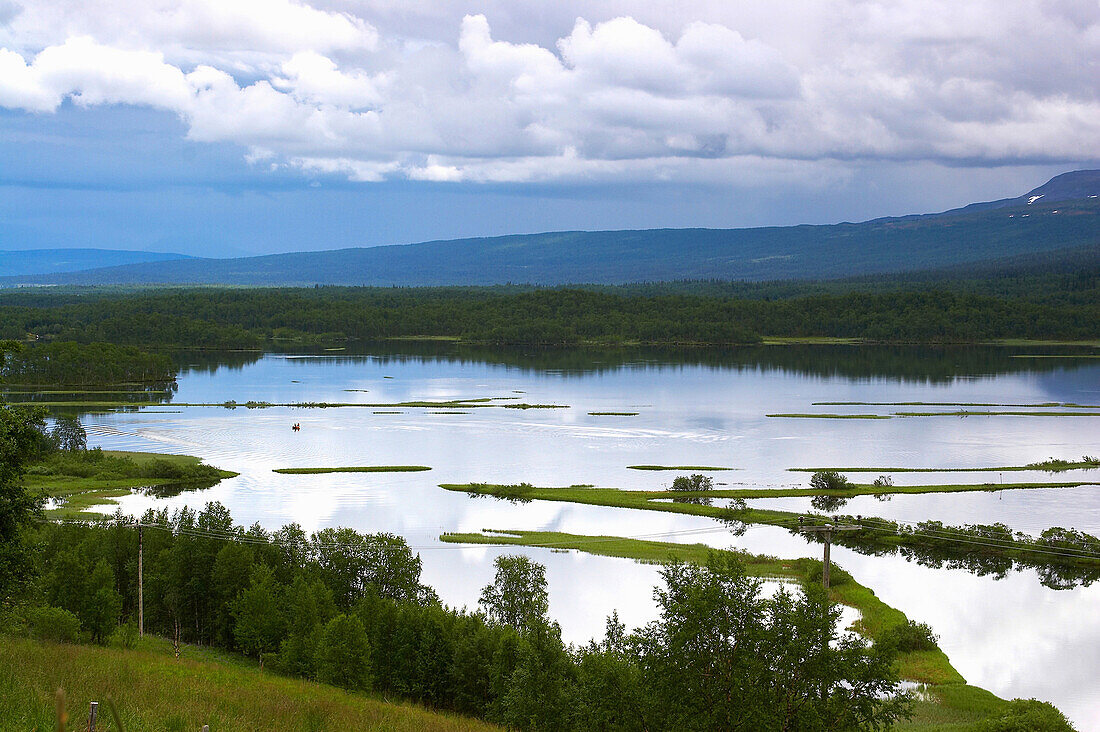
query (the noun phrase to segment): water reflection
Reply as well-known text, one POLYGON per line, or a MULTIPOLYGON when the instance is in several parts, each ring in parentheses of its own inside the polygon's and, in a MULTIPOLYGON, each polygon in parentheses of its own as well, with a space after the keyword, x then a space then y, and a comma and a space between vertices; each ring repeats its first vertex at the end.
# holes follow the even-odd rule
MULTIPOLYGON (((678 473, 627 470, 637 464, 727 466, 738 472, 714 473, 716 484, 805 485, 810 474, 787 472, 800 466, 891 465, 949 468, 1018 464, 1099 452, 1093 418, 1007 417, 868 420, 789 420, 766 418, 768 413, 812 411, 814 401, 1049 402, 1097 403, 1100 366, 1094 359, 1023 359, 999 349, 854 349, 841 347, 663 351, 628 349, 604 352, 488 351, 443 345, 391 345, 361 353, 333 352, 310 358, 288 358, 297 354, 240 354, 224 364, 208 354, 181 372, 176 402, 389 402, 518 396, 523 402, 569 405, 559 410, 462 409, 469 414, 433 415, 413 408, 237 409, 178 407, 179 415, 144 410, 86 416, 91 444, 111 448, 190 453, 241 475, 209 489, 165 498, 137 495, 122 500, 126 511, 138 512, 147 505, 196 506, 218 499, 229 507, 238 523, 276 527, 296 521, 308 530, 340 524, 403 534, 424 558, 424 577, 450 605, 473 606, 492 573, 492 558, 520 551, 548 565, 552 610, 570 641, 601 634, 605 616, 616 608, 629 626, 652 619, 655 567, 571 552, 441 544, 438 534, 496 529, 544 530, 732 546, 782 557, 819 556, 820 547, 779 527, 750 527, 741 534, 704 517, 538 501, 526 503, 479 499, 439 489, 437 484, 479 482, 549 486, 588 484, 634 489, 666 488, 678 473), (424 473, 280 475, 272 467, 422 464, 434 468, 424 473), (599 412, 638 411, 631 418, 590 416, 599 412)), ((981 577, 945 564, 932 568, 898 555, 870 556, 837 547, 836 559, 889 603, 934 626, 953 661, 970 681, 1004 696, 1033 696, 1054 701, 1084 728, 1100 726, 1100 712, 1091 698, 1100 633, 1097 586, 1062 592, 1047 590, 1034 570, 981 577)), ((1100 487, 1025 491, 852 499, 843 511, 911 521, 934 518, 953 524, 1002 522, 1029 532, 1061 524, 1100 534, 1100 487)), ((965 482, 958 474, 895 474, 896 482, 965 482)), ((804 511, 810 504, 787 499, 772 499, 775 508, 804 511)), ((996 481, 995 476, 973 474, 973 482, 996 481)))

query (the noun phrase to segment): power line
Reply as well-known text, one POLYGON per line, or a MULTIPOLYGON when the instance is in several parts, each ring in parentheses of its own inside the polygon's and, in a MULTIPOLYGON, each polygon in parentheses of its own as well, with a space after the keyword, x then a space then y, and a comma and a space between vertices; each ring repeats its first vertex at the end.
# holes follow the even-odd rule
MULTIPOLYGON (((395 545, 377 544, 367 545, 342 542, 321 542, 310 539, 303 539, 299 541, 286 541, 273 537, 263 537, 222 529, 205 529, 194 527, 183 527, 160 523, 130 522, 108 522, 115 526, 157 529, 188 537, 230 541, 252 545, 275 546, 304 549, 332 549, 400 551, 404 549, 421 551, 428 550, 461 550, 467 548, 454 543, 443 543, 428 545, 395 545)), ((702 527, 696 528, 618 537, 602 537, 554 542, 542 542, 525 545, 537 548, 610 542, 624 540, 641 540, 682 536, 702 535, 727 531, 722 527, 702 527)), ((89 522, 73 519, 40 519, 44 523, 88 526, 89 522)))
MULTIPOLYGON (((1078 559, 1093 559, 1100 560, 1100 554, 1070 547, 1052 547, 1034 542, 997 540, 991 537, 978 537, 958 531, 937 531, 922 529, 907 530, 903 533, 893 529, 873 525, 860 527, 866 530, 897 536, 917 536, 932 539, 943 540, 1005 550, 1012 550, 1078 559)), ((857 519, 861 521, 876 521, 873 519, 857 519)))

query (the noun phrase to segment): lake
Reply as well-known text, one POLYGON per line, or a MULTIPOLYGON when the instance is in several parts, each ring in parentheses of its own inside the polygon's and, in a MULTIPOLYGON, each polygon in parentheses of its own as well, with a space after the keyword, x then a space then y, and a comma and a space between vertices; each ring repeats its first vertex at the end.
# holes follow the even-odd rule
MULTIPOLYGON (((1071 350, 777 346, 728 350, 523 351, 463 348, 446 344, 390 344, 316 353, 196 354, 187 358, 171 402, 138 410, 84 415, 91 446, 192 454, 241 475, 206 490, 160 499, 137 495, 122 499, 123 510, 137 514, 146 507, 225 503, 238 523, 259 522, 270 529, 295 521, 308 530, 337 525, 402 534, 423 558, 424 578, 449 605, 474 607, 500 553, 525 553, 547 566, 552 616, 561 623, 565 640, 579 642, 602 634, 606 615, 616 609, 628 627, 653 619, 656 567, 575 552, 442 544, 442 531, 529 529, 703 543, 786 557, 819 556, 820 547, 777 527, 752 527, 742 537, 703 517, 545 502, 517 504, 441 490, 440 483, 490 482, 561 486, 577 484, 639 489, 665 488, 678 473, 628 470, 634 464, 727 466, 736 470, 712 473, 717 484, 775 487, 808 484, 810 473, 787 470, 796 467, 863 466, 955 468, 1022 465, 1054 457, 1071 459, 1100 454, 1100 408, 1091 416, 1057 416, 1057 412, 1090 412, 1088 408, 824 405, 815 402, 904 402, 1029 405, 1049 402, 1100 405, 1100 361, 1071 350), (346 407, 320 409, 187 407, 172 403, 319 402, 384 403, 492 398, 491 402, 566 405, 558 409, 346 407), (272 468, 405 464, 430 466, 432 471, 412 473, 281 475, 272 468), (892 416, 897 412, 951 412, 959 409, 1027 412, 1023 415, 898 417, 870 419, 768 417, 772 414, 851 414, 892 416), (636 416, 593 415, 589 412, 637 412, 636 416)), ((1083 729, 1099 729, 1100 585, 1058 591, 1043 586, 1033 570, 1015 571, 1000 579, 834 548, 834 559, 888 603, 934 628, 946 653, 967 681, 1004 697, 1034 697, 1055 703, 1083 729)), ((1071 488, 854 499, 843 511, 911 521, 936 518, 950 524, 1002 522, 1033 534, 1055 524, 1100 534, 1100 485, 1071 488)), ((1100 480, 1100 471, 1030 472, 890 473, 896 484, 1100 480)), ((756 502, 790 510, 808 510, 808 500, 780 498, 756 502)), ((863 483, 876 474, 849 475, 863 483)))

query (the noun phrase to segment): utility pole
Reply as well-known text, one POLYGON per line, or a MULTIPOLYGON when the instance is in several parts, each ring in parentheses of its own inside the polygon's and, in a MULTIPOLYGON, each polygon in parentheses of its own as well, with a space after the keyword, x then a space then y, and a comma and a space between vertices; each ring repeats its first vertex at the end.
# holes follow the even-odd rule
POLYGON ((846 531, 861 530, 861 526, 855 525, 826 523, 821 525, 806 525, 806 516, 799 516, 799 531, 803 533, 821 534, 824 540, 823 573, 822 579, 823 587, 827 590, 830 586, 830 552, 832 535, 833 531, 846 531))
POLYGON ((138 562, 137 567, 138 589, 138 615, 139 637, 143 639, 144 635, 143 591, 143 528, 139 522, 138 527, 138 562))

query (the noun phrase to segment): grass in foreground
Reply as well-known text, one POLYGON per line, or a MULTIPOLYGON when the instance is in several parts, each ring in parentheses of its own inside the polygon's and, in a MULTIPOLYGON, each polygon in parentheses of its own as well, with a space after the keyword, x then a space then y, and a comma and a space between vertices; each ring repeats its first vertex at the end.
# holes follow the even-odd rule
POLYGON ((112 729, 104 701, 111 697, 127 730, 199 730, 207 723, 212 730, 284 730, 294 732, 361 730, 438 730, 442 732, 460 732, 499 729, 483 722, 430 711, 413 705, 392 703, 301 680, 285 678, 240 665, 183 658, 177 661, 169 653, 146 650, 124 650, 72 645, 58 645, 0 636, 0 729, 48 731, 56 730, 55 695, 58 687, 64 687, 71 730, 84 729, 90 701, 100 701, 100 722, 104 729, 112 729))
POLYGON ((395 465, 391 466, 359 466, 337 467, 293 468, 283 468, 273 469, 273 472, 283 474, 313 474, 336 473, 414 472, 429 471, 432 467, 413 465, 395 465))

